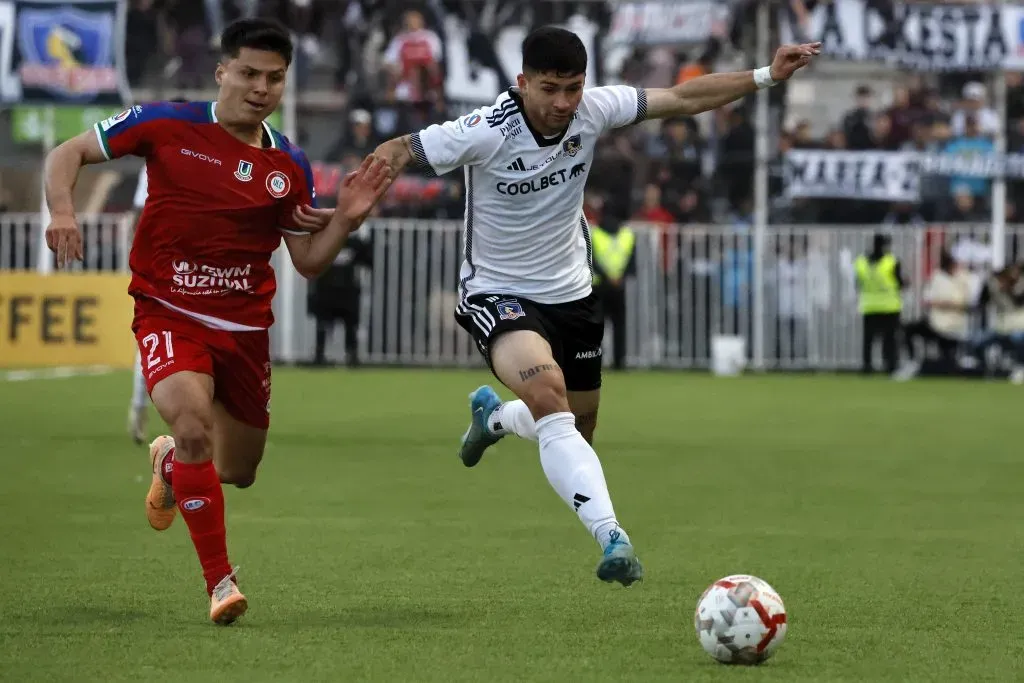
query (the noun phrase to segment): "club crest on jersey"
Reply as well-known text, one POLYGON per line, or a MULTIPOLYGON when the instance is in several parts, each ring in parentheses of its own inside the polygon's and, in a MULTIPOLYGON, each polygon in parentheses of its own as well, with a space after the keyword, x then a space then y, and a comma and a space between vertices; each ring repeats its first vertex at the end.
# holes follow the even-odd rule
POLYGON ((517 300, 504 300, 496 303, 495 306, 499 314, 500 319, 505 320, 516 320, 526 315, 522 306, 517 300))
POLYGON ((253 163, 248 161, 239 161, 238 167, 234 174, 237 179, 242 182, 248 182, 252 180, 253 163))
POLYGON ((562 147, 564 152, 569 156, 573 157, 582 150, 582 142, 580 134, 576 134, 565 140, 562 147))
POLYGON ((279 171, 273 171, 267 176, 266 183, 266 187, 269 193, 275 198, 281 198, 287 195, 290 189, 290 181, 286 175, 279 171))
POLYGON ((482 121, 482 117, 478 114, 472 114, 465 117, 464 116, 463 123, 466 128, 472 128, 478 125, 482 121))

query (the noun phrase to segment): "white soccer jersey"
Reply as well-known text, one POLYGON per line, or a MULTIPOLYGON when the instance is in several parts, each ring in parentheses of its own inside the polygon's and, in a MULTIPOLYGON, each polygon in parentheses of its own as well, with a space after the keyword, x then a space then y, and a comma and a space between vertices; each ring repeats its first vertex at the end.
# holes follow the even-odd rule
POLYGON ((591 235, 582 210, 584 190, 599 136, 609 130, 637 123, 646 118, 646 91, 625 85, 585 89, 582 101, 567 131, 553 138, 546 138, 531 128, 524 115, 522 101, 515 88, 503 93, 496 101, 457 120, 431 126, 411 137, 416 162, 442 175, 464 165, 466 180, 465 258, 460 275, 460 290, 463 297, 485 293, 513 294, 543 304, 565 303, 583 298, 591 293, 591 235))

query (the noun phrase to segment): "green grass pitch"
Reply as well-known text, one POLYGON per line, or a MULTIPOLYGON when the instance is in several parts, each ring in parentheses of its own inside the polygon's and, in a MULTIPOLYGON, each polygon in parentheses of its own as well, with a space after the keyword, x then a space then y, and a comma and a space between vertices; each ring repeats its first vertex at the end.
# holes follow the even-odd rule
POLYGON ((210 625, 198 567, 182 520, 160 535, 145 522, 146 456, 124 434, 129 375, 0 383, 0 681, 377 681, 388 682, 595 681, 1007 681, 1024 679, 1024 609, 1017 601, 1024 555, 1024 470, 1020 389, 1001 383, 923 381, 907 384, 851 377, 749 377, 725 380, 690 374, 640 374, 607 376, 597 443, 619 517, 630 533, 648 570, 646 582, 627 591, 594 578, 599 548, 545 482, 534 445, 506 438, 473 470, 456 461, 456 444, 467 420, 466 397, 487 375, 452 371, 277 371, 270 444, 255 487, 227 492, 229 547, 251 606, 246 618, 227 630, 210 625), (774 659, 753 670, 716 665, 699 647, 692 624, 695 602, 708 583, 730 573, 753 573, 773 584, 788 605, 789 636, 774 659))

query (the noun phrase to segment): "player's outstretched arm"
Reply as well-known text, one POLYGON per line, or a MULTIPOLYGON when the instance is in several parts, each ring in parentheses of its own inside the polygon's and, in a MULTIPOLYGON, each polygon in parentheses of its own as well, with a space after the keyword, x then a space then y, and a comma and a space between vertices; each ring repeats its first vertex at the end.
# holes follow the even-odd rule
POLYGON ((371 155, 365 159, 360 168, 346 176, 340 186, 337 197, 337 207, 326 228, 314 234, 299 235, 288 233, 283 237, 297 271, 306 279, 315 279, 327 269, 344 246, 350 233, 358 229, 391 184, 392 174, 386 161, 371 155))
POLYGON ((718 108, 748 95, 762 88, 771 86, 788 79, 798 70, 810 63, 814 56, 820 54, 822 43, 810 43, 799 45, 786 45, 779 48, 771 65, 751 71, 711 74, 693 79, 672 88, 647 90, 647 118, 651 119, 690 116, 718 108))
POLYGON ((51 216, 50 223, 46 230, 47 246, 57 254, 57 267, 62 268, 72 260, 82 260, 82 237, 76 221, 73 200, 73 191, 83 165, 100 163, 107 160, 95 132, 91 129, 61 144, 49 153, 44 163, 45 187, 45 196, 51 216))
POLYGON ((374 156, 384 159, 390 167, 394 175, 400 174, 414 159, 411 135, 404 135, 381 144, 374 152, 374 156))

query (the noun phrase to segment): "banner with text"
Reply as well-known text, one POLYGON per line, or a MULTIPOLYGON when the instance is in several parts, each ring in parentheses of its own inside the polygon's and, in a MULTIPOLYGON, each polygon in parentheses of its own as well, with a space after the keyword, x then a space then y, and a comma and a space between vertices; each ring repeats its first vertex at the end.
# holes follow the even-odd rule
POLYGON ((917 155, 898 152, 852 152, 828 150, 791 150, 784 157, 784 173, 787 197, 840 198, 885 201, 917 201, 919 197, 919 160, 917 155))
POLYGON ((706 42, 712 35, 725 33, 730 13, 728 6, 720 0, 648 0, 639 2, 622 2, 615 6, 607 42, 616 45, 665 45, 696 44, 706 42))
POLYGON ((46 276, 35 274, 6 274, 0 274, 0 367, 14 368, 103 365, 122 368, 132 367, 136 351, 136 344, 130 328, 133 317, 133 302, 127 293, 129 276, 110 274, 57 274, 46 276))
POLYGON ((1024 178, 1024 154, 994 155, 967 155, 935 153, 825 150, 800 149, 787 152, 784 158, 783 170, 787 197, 839 198, 886 201, 919 201, 920 176, 931 175, 958 178, 1024 178))
POLYGON ((124 45, 127 3, 116 0, 6 0, 0 3, 0 101, 7 103, 26 102, 44 104, 103 105, 117 106, 131 99, 125 69, 124 45))
POLYGON ((810 15, 806 31, 795 31, 791 14, 784 9, 780 11, 781 38, 784 43, 822 40, 824 54, 848 60, 881 61, 903 68, 926 71, 1024 69, 1024 4, 1005 3, 977 4, 880 3, 869 0, 836 0, 818 4, 810 15))

